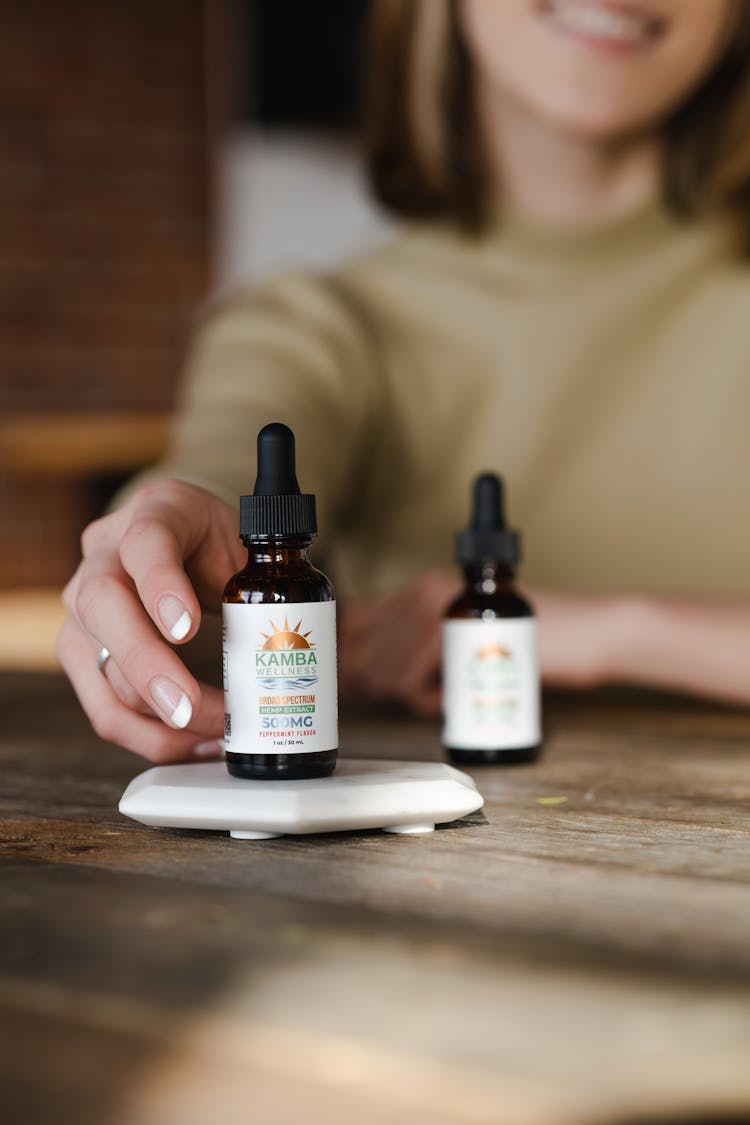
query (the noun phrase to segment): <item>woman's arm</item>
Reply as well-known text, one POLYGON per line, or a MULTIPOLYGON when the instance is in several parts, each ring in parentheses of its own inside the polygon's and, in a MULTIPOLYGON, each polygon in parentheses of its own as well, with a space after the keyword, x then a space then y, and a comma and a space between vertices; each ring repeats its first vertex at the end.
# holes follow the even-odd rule
POLYGON ((750 600, 642 595, 588 596, 536 591, 531 595, 539 612, 542 674, 547 683, 560 686, 590 687, 614 683, 631 684, 678 691, 739 704, 750 704, 750 600))
POLYGON ((366 463, 368 437, 381 415, 381 386, 372 341, 359 311, 338 279, 292 273, 275 278, 261 287, 242 290, 210 309, 196 332, 183 373, 178 408, 171 429, 169 448, 162 463, 134 478, 114 500, 118 507, 144 484, 173 478, 205 488, 235 507, 240 495, 251 491, 255 475, 256 435, 270 421, 285 422, 295 433, 298 471, 305 491, 316 494, 319 526, 324 535, 334 529, 338 510, 350 504, 349 483, 366 463))
MULTIPOLYGON (((750 704, 750 601, 686 598, 644 595, 582 595, 532 589, 530 597, 539 618, 541 671, 544 684, 571 689, 589 689, 610 684, 630 684, 673 690, 739 704, 750 704)), ((342 690, 354 698, 396 703, 424 716, 436 716, 440 709, 440 625, 445 608, 459 590, 459 580, 452 572, 435 570, 399 593, 350 606, 342 615, 340 638, 341 648, 342 690)))

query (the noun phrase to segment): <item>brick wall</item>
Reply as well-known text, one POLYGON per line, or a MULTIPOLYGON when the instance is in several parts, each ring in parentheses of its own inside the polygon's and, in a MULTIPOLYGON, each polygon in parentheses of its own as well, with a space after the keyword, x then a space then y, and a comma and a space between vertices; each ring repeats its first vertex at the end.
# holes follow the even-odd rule
MULTIPOLYGON (((205 11, 201 0, 0 0, 0 420, 44 410, 115 412, 122 409, 162 409, 170 406, 191 314, 207 283, 208 235, 205 11)), ((77 552, 78 524, 89 517, 93 481, 67 478, 63 466, 54 481, 0 476, 0 501, 7 517, 0 521, 0 585, 26 581, 32 568, 37 582, 64 579, 77 552), (55 530, 55 542, 47 538, 47 564, 41 567, 37 555, 40 527, 55 530)))

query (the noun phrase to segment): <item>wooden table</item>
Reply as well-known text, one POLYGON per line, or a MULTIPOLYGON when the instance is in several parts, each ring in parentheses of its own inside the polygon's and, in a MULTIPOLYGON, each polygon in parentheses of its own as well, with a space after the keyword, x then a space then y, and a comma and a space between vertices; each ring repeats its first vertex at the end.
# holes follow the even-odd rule
MULTIPOLYGON (((555 1123, 749 1120, 750 1108, 750 715, 671 699, 623 695, 548 700, 546 754, 533 766, 475 771, 486 802, 484 813, 420 839, 371 832, 242 843, 219 834, 146 829, 119 816, 116 803, 127 782, 145 765, 130 754, 97 743, 64 681, 53 676, 7 675, 0 679, 3 942, 0 984, 0 1079, 5 1123, 153 1125, 249 1122, 264 1125, 555 1123)), ((427 759, 440 756, 436 727, 361 718, 343 723, 344 753, 427 759)))

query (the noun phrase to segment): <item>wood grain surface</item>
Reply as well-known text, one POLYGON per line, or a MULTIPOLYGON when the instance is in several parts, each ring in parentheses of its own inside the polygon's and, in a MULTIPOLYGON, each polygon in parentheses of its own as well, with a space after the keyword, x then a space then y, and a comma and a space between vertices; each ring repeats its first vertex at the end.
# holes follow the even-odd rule
MULTIPOLYGON (((54 676, 0 676, 1 859, 0 1094, 7 1121, 124 1125, 199 1125, 207 1121, 277 1123, 556 1123, 750 1120, 750 715, 677 699, 631 694, 547 699, 545 754, 535 765, 472 771, 487 802, 483 812, 421 839, 366 832, 279 839, 249 844, 215 833, 146 829, 119 816, 116 803, 129 780, 148 764, 95 739, 64 680, 54 676)), ((354 756, 426 759, 441 757, 437 727, 380 717, 349 718, 342 725, 342 752, 354 756)))

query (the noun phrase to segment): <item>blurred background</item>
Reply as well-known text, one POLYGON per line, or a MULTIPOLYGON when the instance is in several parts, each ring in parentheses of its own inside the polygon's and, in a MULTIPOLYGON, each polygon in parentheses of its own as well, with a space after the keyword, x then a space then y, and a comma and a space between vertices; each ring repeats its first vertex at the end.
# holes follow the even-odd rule
POLYGON ((367 197, 358 161, 358 134, 367 60, 364 33, 370 0, 118 0, 104 4, 97 0, 0 0, 0 162, 0 668, 54 667, 54 636, 63 617, 58 592, 78 564, 80 530, 101 512, 122 480, 161 454, 193 318, 207 296, 291 266, 323 267, 388 235, 388 223, 367 197))

